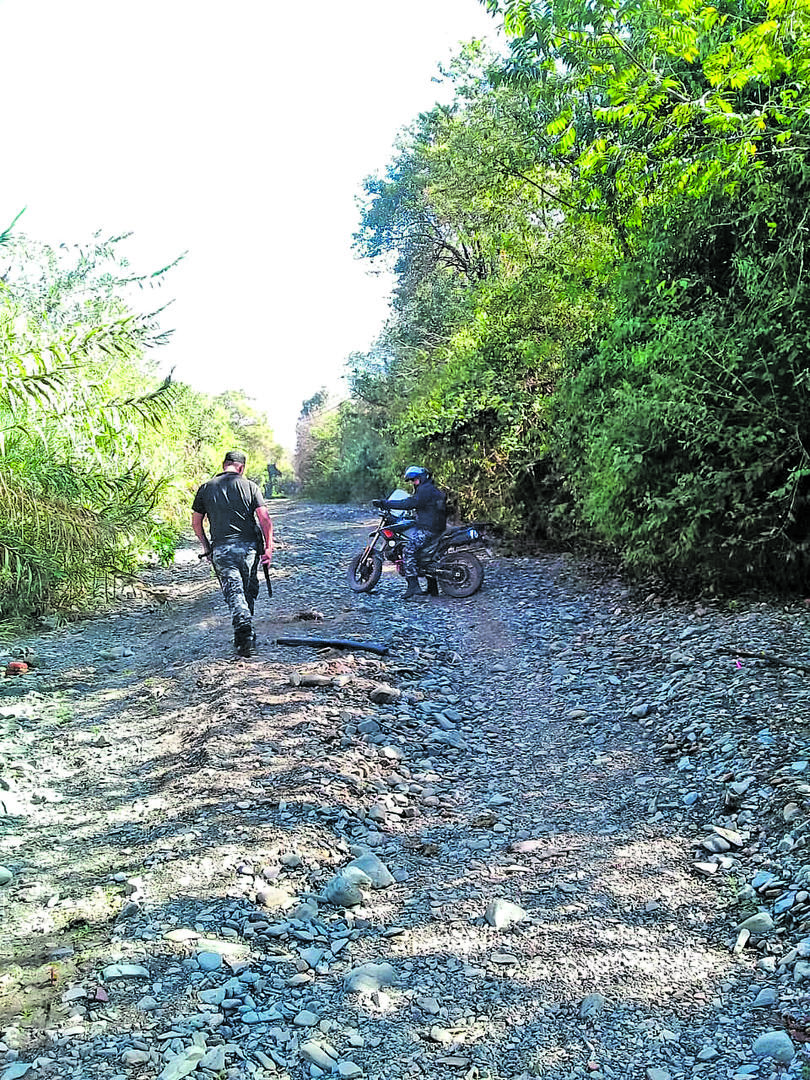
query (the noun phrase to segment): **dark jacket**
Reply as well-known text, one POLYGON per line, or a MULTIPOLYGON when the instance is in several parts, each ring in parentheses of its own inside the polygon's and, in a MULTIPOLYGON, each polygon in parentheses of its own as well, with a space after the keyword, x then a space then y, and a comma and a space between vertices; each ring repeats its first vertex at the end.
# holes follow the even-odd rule
POLYGON ((435 534, 440 534, 445 531, 447 523, 447 499, 445 494, 433 484, 432 480, 428 479, 420 483, 416 488, 413 496, 400 500, 383 500, 378 503, 383 508, 397 510, 414 510, 416 523, 420 528, 435 534))

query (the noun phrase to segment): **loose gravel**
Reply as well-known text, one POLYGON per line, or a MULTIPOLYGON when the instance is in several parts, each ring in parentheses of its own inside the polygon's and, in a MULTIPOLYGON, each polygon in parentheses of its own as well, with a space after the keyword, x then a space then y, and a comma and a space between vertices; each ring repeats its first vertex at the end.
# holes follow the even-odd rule
POLYGON ((371 525, 357 507, 317 507, 278 501, 274 600, 260 599, 257 655, 234 658, 227 619, 215 584, 188 548, 171 571, 153 570, 105 615, 33 635, 7 652, 32 670, 0 682, 0 1079, 90 1080, 337 1077, 522 1080, 529 1077, 666 1080, 810 1075, 810 912, 808 686, 810 613, 804 600, 683 601, 622 582, 591 562, 568 556, 487 559, 484 590, 472 598, 400 602, 403 581, 388 571, 370 596, 350 593, 343 572, 371 525), (389 646, 389 654, 276 645, 286 635, 354 638, 389 646))

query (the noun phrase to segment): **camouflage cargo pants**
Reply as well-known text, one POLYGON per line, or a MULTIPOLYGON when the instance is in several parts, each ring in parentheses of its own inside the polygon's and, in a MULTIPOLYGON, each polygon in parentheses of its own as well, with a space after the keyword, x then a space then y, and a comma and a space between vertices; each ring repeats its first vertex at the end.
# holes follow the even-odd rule
POLYGON ((252 542, 240 541, 232 541, 213 548, 212 562, 235 627, 250 623, 259 591, 258 573, 259 557, 256 544, 252 542))
POLYGON ((418 551, 433 539, 436 534, 419 528, 413 528, 409 533, 403 549, 403 567, 406 577, 418 577, 417 561, 418 551))

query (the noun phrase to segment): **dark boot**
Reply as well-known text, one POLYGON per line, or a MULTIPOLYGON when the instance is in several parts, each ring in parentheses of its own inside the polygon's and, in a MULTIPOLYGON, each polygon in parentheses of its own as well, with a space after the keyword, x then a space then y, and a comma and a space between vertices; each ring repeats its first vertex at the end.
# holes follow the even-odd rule
POLYGON ((420 590, 418 577, 406 577, 407 587, 406 592, 403 594, 402 599, 410 599, 426 595, 420 590))
POLYGON ((255 635, 250 620, 245 620, 234 628, 234 644, 237 652, 240 656, 247 657, 251 657, 255 643, 255 635))
POLYGON ((426 579, 426 586, 427 584, 426 593, 430 596, 440 596, 437 579, 429 576, 426 579))

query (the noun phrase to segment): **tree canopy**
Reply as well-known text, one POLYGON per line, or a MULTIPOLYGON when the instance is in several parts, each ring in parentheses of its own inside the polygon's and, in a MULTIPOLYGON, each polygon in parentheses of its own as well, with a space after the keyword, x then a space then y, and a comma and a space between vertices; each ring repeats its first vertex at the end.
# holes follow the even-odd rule
POLYGON ((388 169, 366 181, 356 245, 365 258, 394 270, 396 284, 389 321, 373 349, 349 361, 351 396, 323 433, 324 445, 342 448, 310 481, 321 490, 360 491, 345 480, 342 464, 361 443, 368 451, 366 473, 382 485, 405 460, 423 460, 453 492, 462 513, 498 519, 519 544, 601 542, 631 565, 705 583, 753 580, 795 584, 808 578, 810 403, 808 399, 808 298, 804 272, 808 197, 808 4, 661 2, 483 0, 508 31, 509 55, 497 58, 471 42, 444 73, 453 90, 452 102, 422 114, 402 134, 388 169))

